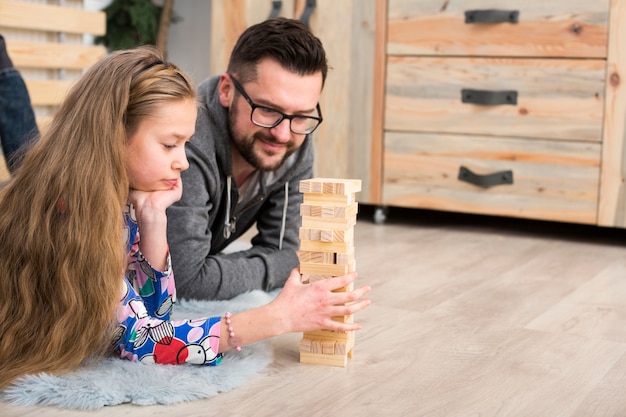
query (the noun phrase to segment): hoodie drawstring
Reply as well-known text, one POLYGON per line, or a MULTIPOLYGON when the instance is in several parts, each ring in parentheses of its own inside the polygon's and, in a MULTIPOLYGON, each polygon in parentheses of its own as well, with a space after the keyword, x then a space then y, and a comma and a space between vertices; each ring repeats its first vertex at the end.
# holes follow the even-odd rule
POLYGON ((231 224, 230 220, 231 200, 231 194, 232 176, 228 175, 227 178, 227 188, 226 192, 227 202, 227 208, 225 213, 224 226, 223 235, 225 239, 229 238, 231 234, 231 224))
POLYGON ((286 225, 287 210, 288 206, 289 190, 289 182, 287 181, 284 186, 285 187, 284 194, 285 192, 284 207, 283 205, 282 220, 279 240, 279 250, 282 250, 283 239, 284 237, 286 225))
MULTIPOLYGON (((230 238, 232 232, 234 232, 234 226, 231 222, 231 196, 232 176, 227 176, 227 190, 226 194, 227 202, 227 208, 225 214, 223 235, 225 239, 230 238)), ((289 195, 289 182, 287 181, 284 185, 285 196, 283 205, 281 226, 279 238, 279 250, 282 250, 283 243, 286 226, 287 211, 288 207, 289 195)))

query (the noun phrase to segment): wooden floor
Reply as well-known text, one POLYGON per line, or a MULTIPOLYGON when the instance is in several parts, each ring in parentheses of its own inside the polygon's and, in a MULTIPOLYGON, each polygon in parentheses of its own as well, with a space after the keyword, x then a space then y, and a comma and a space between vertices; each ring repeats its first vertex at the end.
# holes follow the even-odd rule
POLYGON ((0 403, 0 416, 15 416, 254 416, 495 416, 558 417, 626 416, 626 234, 620 230, 397 209, 391 210, 386 224, 371 223, 372 207, 363 206, 356 229, 356 254, 360 281, 372 285, 372 307, 356 316, 365 326, 358 334, 354 357, 346 368, 298 364, 299 334, 283 335, 272 342, 276 360, 267 370, 238 389, 207 400, 171 406, 119 406, 87 413, 40 407, 19 407, 0 403))

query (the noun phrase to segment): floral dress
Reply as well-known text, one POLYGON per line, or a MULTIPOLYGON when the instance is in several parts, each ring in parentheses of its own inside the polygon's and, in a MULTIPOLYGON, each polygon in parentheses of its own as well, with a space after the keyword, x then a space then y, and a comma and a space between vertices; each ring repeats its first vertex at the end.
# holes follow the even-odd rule
POLYGON ((139 251, 140 236, 134 209, 129 203, 124 213, 126 226, 124 230, 127 240, 127 247, 129 260, 117 315, 118 325, 115 345, 122 358, 149 363, 170 364, 190 363, 194 364, 215 365, 221 363, 222 355, 218 353, 221 317, 204 318, 191 320, 170 320, 170 313, 177 298, 169 253, 167 271, 156 271, 139 251))

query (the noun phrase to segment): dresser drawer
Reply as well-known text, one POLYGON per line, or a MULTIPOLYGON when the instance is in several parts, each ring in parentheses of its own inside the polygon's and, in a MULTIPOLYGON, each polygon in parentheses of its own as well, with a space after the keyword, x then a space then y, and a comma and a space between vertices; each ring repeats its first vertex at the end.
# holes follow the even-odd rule
POLYGON ((606 65, 603 60, 558 59, 430 57, 405 57, 389 56, 387 65, 384 122, 385 130, 508 136, 600 142, 602 133, 604 90, 606 65), (514 92, 516 104, 505 101, 500 104, 485 104, 473 97, 467 97, 463 90, 501 96, 503 92, 514 92))
POLYGON ((387 54, 414 55, 420 54, 431 55, 519 56, 546 57, 588 57, 605 58, 607 54, 607 38, 610 0, 577 1, 573 0, 532 0, 528 1, 512 0, 388 0, 387 54), (485 23, 480 21, 499 20, 500 16, 507 18, 517 11, 517 23, 512 23, 507 20, 499 23, 485 23), (496 13, 484 13, 485 10, 496 10, 496 13), (466 23, 466 12, 470 12, 468 19, 470 23, 466 23))
POLYGON ((506 138, 473 137, 409 133, 397 133, 387 132, 384 139, 383 204, 387 205, 550 220, 592 224, 596 224, 597 212, 601 148, 600 144, 506 138), (485 175, 499 173, 495 180, 504 184, 487 186, 477 185, 492 178, 485 175))

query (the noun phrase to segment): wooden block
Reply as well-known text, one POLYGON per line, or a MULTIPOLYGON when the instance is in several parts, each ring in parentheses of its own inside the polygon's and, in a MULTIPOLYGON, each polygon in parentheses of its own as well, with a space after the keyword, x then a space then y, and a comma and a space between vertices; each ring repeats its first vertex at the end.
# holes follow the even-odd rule
POLYGON ((339 241, 343 241, 346 232, 336 233, 331 229, 308 228, 304 227, 300 227, 299 232, 299 239, 302 240, 320 241, 325 242, 339 241), (335 234, 337 234, 337 238, 335 238, 335 234))
POLYGON ((306 274, 302 274, 302 282, 305 283, 311 283, 332 278, 332 276, 328 275, 312 274, 308 274, 304 273, 306 274))
POLYGON ((302 193, 308 193, 312 192, 314 180, 313 179, 309 179, 307 180, 301 180, 299 184, 299 191, 302 193))
POLYGON ((345 254, 354 253, 354 247, 352 242, 325 242, 310 240, 300 240, 300 251, 319 252, 331 252, 341 254, 345 254))
POLYGON ((325 205, 338 206, 342 205, 345 206, 353 204, 356 200, 354 193, 345 195, 339 194, 321 194, 305 193, 303 196, 303 203, 313 205, 325 205))
POLYGON ((333 237, 333 233, 332 229, 320 229, 320 239, 318 239, 322 242, 332 242, 334 241, 333 237))
POLYGON ((322 193, 327 194, 335 194, 336 192, 336 186, 337 184, 329 182, 324 182, 322 188, 322 193))
POLYGON ((341 342, 349 342, 350 340, 354 340, 354 331, 344 332, 340 332, 328 330, 319 330, 315 331, 303 332, 303 338, 314 340, 322 340, 320 341, 331 340, 341 342))
POLYGON ((353 203, 345 206, 339 205, 321 205, 301 204, 300 209, 300 215, 303 216, 322 217, 327 218, 346 218, 354 216, 358 213, 358 202, 353 203))
MULTIPOLYGON (((336 217, 335 215, 336 211, 335 206, 321 206, 321 217, 325 218, 329 218, 336 217)), ((344 213, 345 211, 345 207, 336 207, 339 209, 344 209, 344 213)))
POLYGON ((327 242, 354 242, 354 230, 355 229, 351 228, 347 230, 334 230, 330 229, 332 232, 332 238, 327 242))
POLYGON ((361 191, 361 180, 353 179, 320 178, 313 178, 315 179, 301 180, 299 186, 300 193, 313 193, 336 194, 344 194, 355 193, 361 191))
POLYGON ((302 216, 302 220, 301 227, 324 229, 341 230, 346 230, 355 226, 356 224, 356 216, 349 218, 345 219, 339 218, 331 218, 333 219, 310 216, 302 216))
POLYGON ((339 218, 348 218, 357 215, 358 211, 358 203, 355 202, 347 206, 324 206, 327 208, 324 210, 322 210, 322 217, 339 218))
POLYGON ((305 262, 310 262, 310 253, 312 252, 296 251, 296 256, 297 254, 300 263, 305 262))
MULTIPOLYGON (((308 179, 310 180, 301 180, 299 186, 299 191, 302 193, 307 193, 316 192, 318 186, 322 186, 320 182, 313 179, 308 179)), ((321 192, 321 187, 320 190, 321 192)))
POLYGON ((347 345, 348 344, 339 342, 335 344, 335 350, 334 354, 343 356, 347 355, 348 351, 347 345))
POLYGON ((354 230, 355 229, 351 228, 347 230, 333 230, 333 241, 336 242, 353 242, 354 238, 354 230))
MULTIPOLYGON (((315 339, 306 336, 301 339, 299 346, 299 352, 307 352, 319 354, 323 353, 324 348, 324 344, 330 342, 330 340, 315 339)), ((328 347, 325 348, 328 350, 328 347)))
POLYGON ((300 206, 300 215, 303 216, 321 217, 322 211, 322 206, 318 205, 302 204, 300 206))
POLYGON ((347 361, 348 357, 344 355, 329 355, 321 353, 318 354, 314 353, 304 352, 300 352, 300 362, 304 364, 314 364, 330 366, 345 367, 347 366, 347 361))
POLYGON ((323 184, 321 181, 317 180, 312 180, 311 183, 310 192, 313 193, 322 193, 323 184))
POLYGON ((324 186, 322 179, 316 178, 312 178, 314 179, 301 180, 299 184, 299 191, 302 193, 313 193, 320 194, 323 192, 324 186))
POLYGON ((354 233, 353 229, 344 230, 322 229, 314 228, 300 227, 299 232, 299 239, 302 240, 318 241, 323 242, 352 242, 354 233))
POLYGON ((312 340, 311 343, 311 353, 323 353, 323 344, 322 346, 323 341, 321 340, 312 340))
POLYGON ((348 355, 349 358, 351 358, 354 350, 355 342, 354 332, 352 332, 352 337, 345 341, 338 341, 335 345, 335 354, 340 355, 348 355))
POLYGON ((353 253, 344 254, 340 254, 340 253, 336 254, 335 259, 335 263, 338 265, 355 265, 356 262, 354 257, 354 253, 352 252, 353 253))
POLYGON ((300 342, 299 349, 300 352, 311 352, 311 348, 312 340, 307 338, 302 338, 300 342))
POLYGON ((312 259, 308 262, 300 260, 300 274, 309 274, 330 276, 335 277, 356 271, 356 261, 352 260, 346 264, 331 263, 315 262, 315 259, 312 259))
POLYGON ((320 264, 314 263, 300 263, 300 273, 307 274, 329 275, 334 276, 338 276, 347 274, 348 272, 352 272, 351 267, 352 266, 346 265, 320 264))
POLYGON ((322 252, 297 251, 297 253, 300 263, 311 263, 328 264, 332 265, 336 264, 336 256, 334 253, 322 252))
POLYGON ((354 323, 354 315, 344 315, 342 316, 334 316, 333 315, 332 320, 343 323, 354 323))
POLYGON ((325 264, 330 265, 339 265, 346 266, 351 269, 356 269, 356 261, 354 258, 354 253, 345 254, 341 253, 325 252, 295 251, 301 264, 304 263, 325 264))
POLYGON ((326 340, 328 341, 322 341, 322 353, 328 355, 334 355, 335 353, 335 348, 336 342, 331 340, 326 340))

